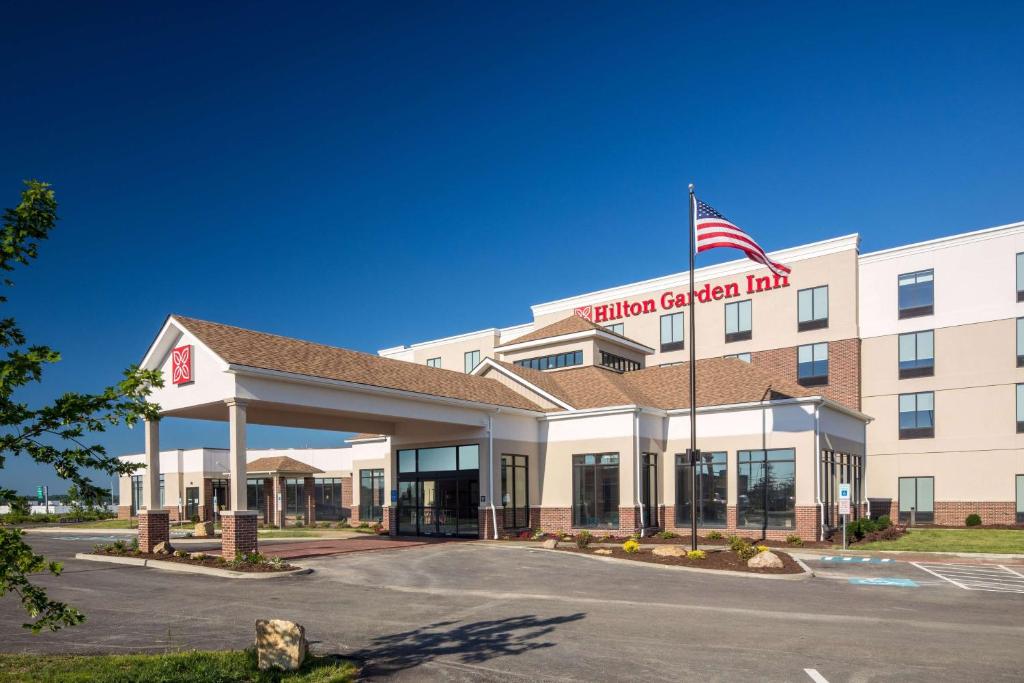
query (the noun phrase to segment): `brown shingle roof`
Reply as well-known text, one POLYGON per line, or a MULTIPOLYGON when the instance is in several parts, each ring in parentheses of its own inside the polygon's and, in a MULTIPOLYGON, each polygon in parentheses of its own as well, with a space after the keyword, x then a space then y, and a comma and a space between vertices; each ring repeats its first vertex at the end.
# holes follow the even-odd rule
POLYGON ((275 456, 258 458, 248 463, 247 468, 247 473, 277 473, 300 474, 316 474, 323 473, 323 471, 311 465, 296 460, 288 456, 275 456))
MULTIPOLYGON (((505 362, 498 362, 505 368, 577 409, 599 408, 621 405, 637 405, 669 410, 689 407, 689 363, 622 373, 595 366, 547 372, 524 368, 505 362)), ((775 377, 736 359, 710 358, 697 361, 698 389, 697 403, 701 407, 756 402, 766 398, 801 397, 818 395, 793 382, 775 377)))
POLYGON ((599 324, 594 323, 576 315, 572 315, 538 329, 500 345, 497 348, 519 343, 533 341, 593 330, 599 330, 618 338, 635 343, 640 343, 612 331, 599 324))
POLYGON ((335 347, 174 315, 175 319, 212 351, 230 364, 259 368, 468 401, 538 411, 542 408, 496 380, 335 347))

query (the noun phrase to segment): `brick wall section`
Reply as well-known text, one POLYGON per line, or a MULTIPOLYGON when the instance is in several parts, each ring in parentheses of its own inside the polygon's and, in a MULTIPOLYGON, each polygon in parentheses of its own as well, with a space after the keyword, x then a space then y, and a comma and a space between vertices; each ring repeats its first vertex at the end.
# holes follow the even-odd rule
POLYGON ((397 535, 397 523, 398 519, 397 514, 397 510, 389 505, 387 505, 382 508, 382 526, 388 530, 388 535, 393 536, 397 535))
POLYGON ((237 553, 249 553, 254 552, 258 549, 257 534, 257 522, 258 514, 254 511, 225 511, 221 514, 222 536, 222 556, 228 560, 234 559, 237 553))
POLYGON ((1016 524, 1016 503, 1011 501, 1003 502, 935 501, 934 506, 934 523, 938 525, 953 526, 965 526, 966 517, 971 514, 978 514, 981 518, 983 524, 1016 524))
POLYGON ((263 510, 261 510, 261 518, 264 523, 272 526, 274 522, 274 508, 276 500, 273 481, 270 477, 263 480, 263 500, 264 498, 263 510))
POLYGON ((344 511, 344 509, 351 508, 353 500, 353 483, 352 474, 347 477, 343 477, 341 481, 341 495, 340 506, 343 510, 343 516, 349 516, 344 511))
POLYGON ((131 516, 131 506, 118 506, 117 517, 119 519, 129 519, 131 516))
POLYGON ((166 510, 140 510, 139 515, 138 537, 140 550, 145 553, 152 553, 155 545, 161 542, 169 541, 169 516, 166 510))
POLYGON ((620 535, 632 535, 640 530, 640 513, 638 507, 619 507, 619 528, 618 530, 620 535))
POLYGON ((169 516, 169 520, 172 522, 177 522, 181 521, 181 515, 177 506, 165 506, 163 509, 167 512, 169 516))
POLYGON ((315 479, 312 477, 307 477, 303 479, 303 492, 305 500, 305 518, 306 524, 311 526, 316 523, 315 502, 315 479))
MULTIPOLYGON (((860 339, 847 339, 829 342, 829 383, 808 389, 821 392, 824 396, 856 410, 860 410, 860 339)), ((764 351, 752 352, 751 357, 752 365, 781 378, 797 381, 797 346, 764 351)))

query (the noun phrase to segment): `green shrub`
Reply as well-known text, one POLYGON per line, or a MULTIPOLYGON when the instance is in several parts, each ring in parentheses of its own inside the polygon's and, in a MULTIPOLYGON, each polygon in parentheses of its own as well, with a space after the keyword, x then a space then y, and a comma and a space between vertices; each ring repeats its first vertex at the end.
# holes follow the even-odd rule
POLYGON ((677 538, 678 534, 666 530, 657 533, 656 536, 662 539, 667 540, 677 538))
POLYGON ((979 526, 983 523, 979 514, 973 513, 966 517, 965 524, 970 527, 975 526, 979 526))
POLYGON ((705 539, 710 540, 718 540, 723 538, 723 534, 716 530, 712 530, 705 535, 705 539))
POLYGON ((769 547, 765 545, 757 545, 754 549, 758 552, 756 553, 761 553, 769 551, 769 547))
POLYGON ((892 526, 891 519, 889 515, 880 515, 876 521, 877 529, 879 531, 886 529, 892 526))
POLYGON ((592 534, 586 530, 581 530, 575 537, 575 542, 578 549, 583 550, 589 546, 593 538, 592 534))
POLYGON ((728 537, 728 544, 731 551, 737 552, 739 549, 750 545, 750 543, 744 539, 736 535, 728 537))
POLYGON ((706 559, 706 552, 702 550, 691 550, 687 552, 687 558, 690 560, 702 560, 706 559))
POLYGON ((745 562, 757 555, 759 551, 756 547, 743 540, 742 544, 732 549, 740 559, 745 562))
POLYGON ((803 546, 803 541, 799 535, 795 534, 791 534, 786 537, 786 543, 790 545, 799 546, 803 546))
POLYGON ((640 549, 640 545, 638 541, 631 538, 624 542, 622 547, 623 551, 629 554, 634 554, 638 553, 640 549))
POLYGON ((875 533, 879 530, 879 526, 877 522, 868 518, 862 518, 846 523, 847 541, 862 540, 866 535, 875 533))

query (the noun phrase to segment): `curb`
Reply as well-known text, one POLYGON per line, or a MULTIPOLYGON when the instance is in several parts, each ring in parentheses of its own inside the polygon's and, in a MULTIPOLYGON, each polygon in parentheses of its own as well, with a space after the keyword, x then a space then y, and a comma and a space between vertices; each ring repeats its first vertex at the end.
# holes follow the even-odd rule
POLYGON ((103 555, 88 553, 75 553, 75 559, 128 565, 185 573, 200 574, 235 579, 264 580, 301 575, 310 574, 313 570, 309 568, 299 568, 292 570, 277 572, 245 572, 165 561, 153 560, 146 558, 123 557, 103 555))
POLYGON ((522 548, 544 552, 573 556, 587 559, 646 567, 665 570, 672 570, 721 576, 790 581, 799 581, 808 580, 814 577, 814 572, 805 564, 797 558, 793 558, 804 572, 800 574, 762 574, 751 572, 744 572, 729 570, 709 569, 652 563, 635 561, 611 557, 561 551, 556 549, 530 548, 526 546, 510 546, 506 544, 489 543, 484 545, 503 547, 522 548))
POLYGON ((1006 560, 1011 559, 1024 560, 1024 554, 1012 553, 1007 554, 997 553, 971 552, 923 551, 891 550, 861 551, 853 550, 843 550, 839 549, 828 551, 822 548, 820 552, 801 551, 801 557, 813 556, 815 558, 822 555, 861 557, 882 557, 891 556, 922 555, 928 557, 946 558, 953 557, 957 558, 1006 560))

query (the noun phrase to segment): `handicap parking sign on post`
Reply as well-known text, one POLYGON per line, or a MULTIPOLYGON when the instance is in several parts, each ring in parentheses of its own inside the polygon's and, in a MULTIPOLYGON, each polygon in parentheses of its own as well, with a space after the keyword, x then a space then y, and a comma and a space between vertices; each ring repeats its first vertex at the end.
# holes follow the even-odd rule
POLYGON ((851 485, 848 483, 839 484, 839 515, 851 515, 851 485))

